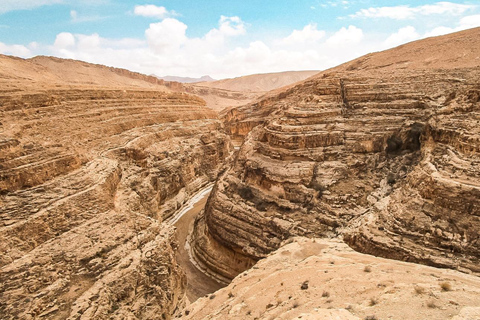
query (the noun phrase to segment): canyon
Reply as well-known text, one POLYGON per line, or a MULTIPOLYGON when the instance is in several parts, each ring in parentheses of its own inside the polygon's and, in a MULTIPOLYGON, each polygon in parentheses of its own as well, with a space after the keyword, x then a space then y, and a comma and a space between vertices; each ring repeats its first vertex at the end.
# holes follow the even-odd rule
POLYGON ((219 177, 200 222, 195 242, 197 258, 230 280, 279 247, 283 241, 293 236, 341 238, 357 251, 383 257, 470 272, 479 273, 480 186, 479 182, 480 112, 480 37, 478 28, 455 34, 413 42, 384 52, 374 53, 321 73, 295 86, 271 92, 254 103, 234 109, 223 115, 227 132, 234 138, 244 140, 233 164, 219 177))
POLYGON ((115 68, 50 57, 23 59, 0 55, 0 313, 4 319, 372 319, 480 319, 480 237, 480 27, 440 37, 429 38, 365 56, 326 71, 261 75, 197 84, 182 84, 115 68))

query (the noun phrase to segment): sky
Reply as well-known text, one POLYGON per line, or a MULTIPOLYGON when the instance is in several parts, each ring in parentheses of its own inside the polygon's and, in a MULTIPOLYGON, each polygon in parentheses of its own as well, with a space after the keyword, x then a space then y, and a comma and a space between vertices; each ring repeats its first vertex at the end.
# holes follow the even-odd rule
POLYGON ((43 55, 80 60, 128 69, 146 74, 199 77, 207 74, 217 79, 251 74, 295 70, 323 70, 371 52, 384 50, 411 41, 480 26, 480 0, 458 1, 370 0, 229 0, 221 1, 163 0, 0 0, 0 53, 26 58, 43 55))

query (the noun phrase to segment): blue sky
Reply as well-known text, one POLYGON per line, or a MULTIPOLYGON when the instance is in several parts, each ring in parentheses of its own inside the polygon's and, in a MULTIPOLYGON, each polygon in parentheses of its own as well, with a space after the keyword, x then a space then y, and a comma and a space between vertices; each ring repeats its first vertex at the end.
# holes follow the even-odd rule
POLYGON ((293 1, 269 0, 216 1, 210 0, 196 1, 174 0, 157 1, 125 0, 3 0, 0 9, 0 53, 20 56, 26 58, 37 55, 50 55, 121 67, 149 74, 191 76, 209 75, 220 78, 256 73, 290 70, 325 69, 367 53, 382 50, 414 40, 480 26, 480 1, 334 0, 297 0, 293 1))

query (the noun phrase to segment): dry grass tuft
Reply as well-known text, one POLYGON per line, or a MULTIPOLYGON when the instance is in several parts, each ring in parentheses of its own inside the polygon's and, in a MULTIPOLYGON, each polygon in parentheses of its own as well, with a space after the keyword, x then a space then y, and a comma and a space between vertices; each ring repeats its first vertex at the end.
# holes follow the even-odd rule
POLYGON ((371 298, 369 302, 370 307, 371 306, 374 306, 378 304, 378 299, 374 298, 371 298))
POLYGON ((415 292, 420 295, 420 294, 424 294, 425 292, 425 288, 422 287, 417 285, 417 286, 414 287, 415 292))
POLYGON ((427 307, 432 309, 437 308, 437 306, 433 300, 427 302, 427 307))
POLYGON ((440 286, 443 292, 444 291, 450 291, 452 290, 452 286, 451 285, 449 282, 442 282, 441 281, 440 286))

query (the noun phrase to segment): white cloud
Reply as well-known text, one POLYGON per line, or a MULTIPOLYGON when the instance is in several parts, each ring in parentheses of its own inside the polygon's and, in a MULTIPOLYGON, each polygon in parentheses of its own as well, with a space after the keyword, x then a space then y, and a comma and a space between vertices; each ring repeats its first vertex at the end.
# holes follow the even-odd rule
POLYGON ((8 45, 1 42, 0 43, 0 53, 3 54, 12 55, 22 57, 26 57, 24 58, 31 56, 31 51, 26 47, 22 45, 8 45))
POLYGON ((425 34, 424 37, 428 37, 444 35, 450 33, 456 32, 472 28, 479 27, 480 27, 480 15, 469 15, 471 16, 466 16, 462 18, 461 18, 456 27, 450 27, 440 26, 433 29, 425 34))
POLYGON ((431 37, 443 35, 454 32, 456 30, 453 28, 441 26, 433 29, 432 30, 425 33, 424 37, 431 37))
POLYGON ((219 27, 211 30, 205 35, 204 39, 210 43, 220 43, 224 41, 228 37, 232 37, 246 34, 246 28, 245 24, 238 16, 228 17, 222 15, 219 21, 219 27))
POLYGON ((409 42, 419 39, 421 37, 413 26, 408 26, 400 29, 395 33, 391 35, 384 41, 385 47, 389 48, 393 47, 409 42))
POLYGON ((62 0, 2 0, 2 3, 0 7, 0 14, 3 13, 16 10, 21 10, 32 9, 46 5, 56 4, 61 3, 64 1, 62 0))
POLYGON ((380 7, 373 7, 366 9, 362 9, 354 14, 350 15, 351 18, 388 18, 398 20, 412 19, 419 15, 427 16, 430 15, 460 15, 477 7, 478 6, 446 2, 438 2, 434 4, 414 7, 404 5, 400 6, 380 7))
POLYGON ((184 23, 172 18, 166 18, 162 22, 154 23, 150 24, 149 28, 145 32, 146 38, 149 46, 154 52, 158 54, 162 54, 180 48, 180 46, 186 42, 187 38, 185 34, 187 27, 184 23))
POLYGON ((325 41, 325 31, 319 30, 313 25, 307 26, 306 33, 294 39, 306 41, 304 46, 294 43, 285 46, 280 39, 269 42, 257 40, 252 41, 245 46, 225 41, 212 43, 212 34, 220 35, 225 40, 246 33, 245 25, 240 18, 224 17, 219 19, 219 26, 198 38, 188 38, 185 33, 188 26, 175 19, 169 18, 157 23, 152 23, 146 31, 144 39, 111 39, 103 38, 98 34, 73 34, 66 32, 58 34, 54 44, 49 47, 49 53, 60 57, 83 60, 89 62, 121 67, 147 74, 193 76, 209 74, 217 78, 222 78, 257 73, 291 70, 322 69, 333 66, 369 52, 371 48, 362 42, 363 36, 362 30, 353 26, 337 30, 325 41), (317 39, 317 41, 308 41, 308 39, 317 39))
POLYGON ((138 16, 148 17, 160 19, 163 19, 170 16, 174 16, 177 14, 173 11, 168 11, 165 7, 161 6, 151 5, 137 5, 134 9, 134 14, 138 16))
POLYGON ((279 43, 287 45, 302 44, 316 42, 323 38, 326 34, 325 31, 317 29, 317 24, 311 23, 307 25, 301 30, 295 30, 288 36, 282 39, 279 43))
POLYGON ((108 0, 1 0, 0 10, 0 14, 12 11, 21 10, 29 10, 37 8, 48 5, 61 4, 89 5, 93 5, 94 6, 107 3, 110 1, 108 0))
POLYGON ((54 43, 54 47, 60 49, 65 49, 69 47, 73 47, 75 44, 75 38, 73 34, 67 32, 63 32, 57 35, 54 43))
POLYGON ((463 30, 463 29, 467 29, 471 28, 478 27, 480 26, 480 15, 470 15, 472 16, 467 16, 462 18, 460 21, 459 28, 463 30))
POLYGON ((351 25, 347 28, 343 27, 333 35, 327 39, 326 43, 330 45, 337 46, 350 46, 358 43, 362 41, 364 35, 362 30, 354 26, 351 25))

